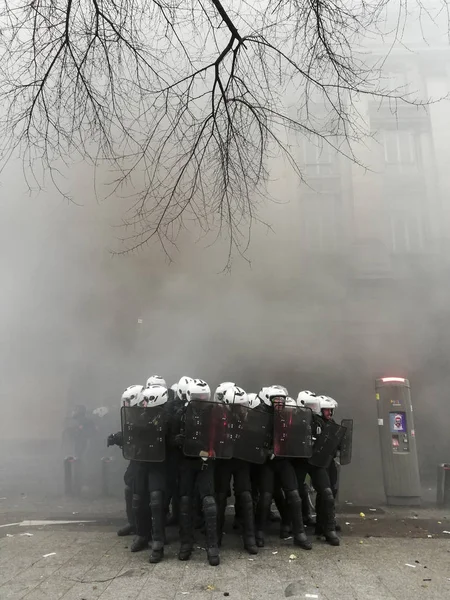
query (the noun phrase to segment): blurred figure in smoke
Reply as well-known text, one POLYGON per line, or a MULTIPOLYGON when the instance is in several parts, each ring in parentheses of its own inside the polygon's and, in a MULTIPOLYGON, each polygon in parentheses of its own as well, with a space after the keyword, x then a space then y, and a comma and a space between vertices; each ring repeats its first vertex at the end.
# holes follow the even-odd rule
POLYGON ((72 412, 67 425, 63 433, 63 441, 66 447, 71 449, 69 453, 81 461, 86 456, 90 444, 96 433, 96 427, 93 419, 88 416, 86 406, 82 405, 77 405, 72 412))

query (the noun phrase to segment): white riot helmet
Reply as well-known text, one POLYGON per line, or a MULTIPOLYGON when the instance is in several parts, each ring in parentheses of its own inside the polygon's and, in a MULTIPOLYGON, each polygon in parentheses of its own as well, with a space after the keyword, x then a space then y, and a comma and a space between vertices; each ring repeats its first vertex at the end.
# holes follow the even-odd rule
POLYGON ((227 390, 228 389, 234 387, 236 384, 233 382, 223 382, 219 384, 219 385, 216 389, 214 395, 214 401, 217 402, 223 402, 224 400, 224 395, 227 390))
POLYGON ((299 392, 297 399, 297 405, 300 406, 305 406, 307 401, 309 401, 317 397, 315 393, 311 391, 307 390, 306 390, 299 392))
POLYGON ((245 391, 241 388, 237 386, 233 386, 228 388, 223 396, 223 402, 226 404, 239 404, 243 405, 248 406, 248 397, 245 391))
POLYGON ((179 381, 177 385, 177 392, 176 392, 179 399, 183 401, 186 401, 187 397, 187 392, 191 383, 191 382, 195 381, 191 378, 186 376, 183 376, 179 381))
POLYGON ((285 406, 288 407, 296 407, 298 406, 296 401, 292 398, 290 397, 286 397, 285 406))
POLYGON ((329 400, 327 401, 331 402, 334 406, 333 405, 333 409, 337 409, 338 407, 338 402, 334 399, 328 396, 325 397, 329 400))
POLYGON ((271 387, 282 389, 281 390, 285 393, 286 397, 288 397, 288 391, 286 387, 278 385, 275 385, 271 387))
POLYGON ((268 406, 273 406, 273 401, 276 397, 285 400, 288 394, 279 386, 271 386, 269 387, 263 387, 260 391, 258 395, 259 399, 263 402, 268 406))
POLYGON ((323 395, 316 397, 319 402, 319 413, 317 413, 325 419, 331 419, 333 416, 334 409, 337 408, 337 402, 330 397, 323 395), (324 408, 325 409, 329 410, 329 416, 325 417, 323 413, 324 408))
POLYGON ((95 409, 94 408, 93 415, 100 417, 104 417, 107 413, 108 415, 109 411, 108 407, 103 406, 95 409))
POLYGON ((138 405, 141 399, 142 393, 144 388, 142 385, 133 385, 128 387, 122 395, 121 400, 121 406, 134 406, 138 405))
POLYGON ((145 407, 152 407, 159 406, 166 403, 168 399, 168 392, 166 387, 161 385, 151 385, 143 390, 142 397, 139 405, 145 407))
POLYGON ((146 386, 147 388, 151 386, 152 385, 159 385, 165 387, 167 390, 167 385, 165 380, 161 377, 157 375, 151 375, 147 380, 146 386))
POLYGON ((178 383, 174 383, 171 387, 171 390, 175 393, 173 394, 177 395, 178 385, 178 383))
POLYGON ((260 399, 256 393, 250 393, 248 394, 247 395, 247 407, 252 409, 257 407, 261 404, 261 400, 260 399))
POLYGON ((211 391, 209 385, 204 381, 200 379, 194 379, 189 386, 186 396, 188 401, 193 401, 197 400, 204 401, 209 401, 211 397, 211 391))

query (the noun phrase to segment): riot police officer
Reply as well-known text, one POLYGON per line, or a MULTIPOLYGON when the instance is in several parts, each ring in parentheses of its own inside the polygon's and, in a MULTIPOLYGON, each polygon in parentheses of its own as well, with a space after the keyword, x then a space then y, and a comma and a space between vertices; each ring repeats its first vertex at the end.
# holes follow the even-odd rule
POLYGON ((178 395, 184 402, 177 416, 175 442, 180 451, 179 494, 180 510, 179 514, 180 536, 180 547, 178 558, 183 561, 190 559, 193 550, 194 536, 193 509, 194 495, 197 489, 200 498, 205 522, 206 549, 208 561, 211 566, 216 566, 220 564, 217 530, 217 508, 215 499, 214 478, 214 460, 204 457, 194 457, 186 456, 183 452, 186 437, 185 430, 188 402, 209 402, 211 395, 210 389, 207 383, 199 379, 193 380, 187 377, 183 377, 178 384, 178 395))
POLYGON ((313 485, 317 493, 316 510, 316 532, 322 534, 330 545, 339 547, 340 541, 336 533, 335 504, 335 499, 331 485, 328 469, 330 463, 333 459, 337 445, 329 444, 329 456, 327 456, 327 448, 323 449, 322 454, 325 454, 325 461, 323 465, 314 464, 314 452, 320 445, 321 435, 327 423, 332 417, 335 406, 335 401, 330 401, 326 396, 318 396, 312 391, 303 391, 299 393, 297 401, 299 405, 310 408, 313 412, 312 435, 314 442, 313 457, 309 459, 308 464, 301 464, 297 466, 296 472, 299 486, 303 485, 306 474, 309 473, 313 485))
MULTIPOLYGON (((235 498, 235 506, 239 506, 239 513, 243 526, 244 547, 249 554, 257 554, 258 550, 256 544, 251 480, 250 475, 250 463, 236 458, 225 460, 217 461, 216 468, 216 494, 218 509, 218 521, 219 543, 222 537, 228 493, 232 476, 234 480, 235 498)), ((216 391, 216 398, 220 393, 223 402, 232 408, 239 406, 250 407, 247 395, 243 389, 233 385, 227 388, 224 393, 216 391)))
MULTIPOLYGON (((125 487, 124 491, 125 501, 125 505, 127 520, 127 524, 120 528, 117 532, 117 536, 125 536, 137 534, 132 502, 133 494, 133 483, 136 470, 136 462, 130 460, 124 475, 124 481, 125 487)), ((127 388, 122 395, 121 399, 120 406, 136 406, 142 393, 143 386, 139 385, 132 385, 127 388)), ((107 446, 117 445, 122 449, 123 443, 123 437, 122 430, 114 434, 110 434, 107 439, 107 446)), ((143 540, 139 540, 139 534, 130 547, 132 552, 138 551, 146 547, 147 543, 145 536, 142 536, 143 540)))
MULTIPOLYGON (((281 484, 291 516, 294 544, 309 551, 312 547, 305 533, 302 517, 302 508, 295 471, 289 459, 276 457, 272 454, 259 469, 259 497, 256 515, 256 542, 259 547, 264 547, 264 534, 273 494, 275 474, 279 475, 281 484)), ((279 386, 263 387, 258 395, 261 402, 259 409, 273 413, 275 403, 285 404, 287 396, 285 388, 279 386)))

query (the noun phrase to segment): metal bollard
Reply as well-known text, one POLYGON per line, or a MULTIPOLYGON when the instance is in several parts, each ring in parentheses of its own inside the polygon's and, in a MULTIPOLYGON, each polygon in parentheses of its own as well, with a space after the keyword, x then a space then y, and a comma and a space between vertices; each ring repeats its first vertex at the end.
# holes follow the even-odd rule
POLYGON ((64 487, 65 495, 71 496, 74 495, 75 490, 74 472, 74 466, 77 461, 75 457, 69 456, 64 459, 64 487))
POLYGON ((438 465, 437 474, 437 505, 443 507, 450 507, 450 463, 443 463, 438 465))

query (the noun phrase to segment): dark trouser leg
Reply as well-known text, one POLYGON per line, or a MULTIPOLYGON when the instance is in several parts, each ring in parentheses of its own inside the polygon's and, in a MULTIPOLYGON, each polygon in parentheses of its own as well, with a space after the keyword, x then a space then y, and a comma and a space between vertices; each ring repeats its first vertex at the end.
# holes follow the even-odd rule
POLYGON ((219 565, 220 561, 218 544, 217 525, 217 508, 215 500, 213 496, 205 496, 202 502, 205 524, 206 546, 208 559, 210 566, 215 566, 219 565))
POLYGON ((302 504, 298 490, 294 490, 286 491, 286 497, 292 520, 294 544, 299 546, 309 551, 312 547, 305 533, 302 515, 302 504))
POLYGON ((118 530, 117 533, 118 536, 127 536, 135 533, 134 517, 133 513, 132 504, 132 497, 133 495, 132 488, 126 485, 124 494, 125 498, 125 503, 127 519, 127 524, 118 530))
MULTIPOLYGON (((232 474, 231 464, 234 459, 218 461, 215 467, 215 473, 214 477, 215 485, 217 509, 217 515, 218 537, 219 545, 221 544, 224 527, 228 492, 230 485, 232 474)), ((235 497, 235 506, 237 503, 235 497)))
MULTIPOLYGON (((332 490, 334 499, 335 499, 335 505, 339 489, 339 476, 338 467, 335 460, 332 460, 329 469, 328 467, 328 472, 330 480, 330 486, 332 490)), ((341 527, 336 523, 335 527, 336 531, 340 531, 341 527)))
POLYGON ((232 463, 235 493, 235 505, 239 506, 240 514, 243 526, 243 532, 244 548, 251 554, 257 554, 257 550, 255 534, 255 521, 252 494, 251 495, 252 486, 250 472, 250 465, 244 461, 236 459, 232 459, 232 463))
POLYGON ((206 548, 208 561, 211 566, 216 566, 220 564, 220 560, 218 544, 217 527, 217 507, 215 499, 215 465, 213 461, 203 461, 197 475, 197 482, 199 495, 201 499, 205 523, 206 548))
POLYGON ((316 525, 315 521, 312 516, 309 496, 308 491, 308 486, 305 482, 306 475, 308 474, 308 464, 307 459, 299 458, 290 460, 294 468, 297 480, 297 485, 302 503, 302 513, 304 525, 316 525))
POLYGON ((162 491, 152 491, 150 495, 151 519, 152 523, 152 550, 150 558, 150 563, 156 563, 161 561, 164 555, 165 519, 165 511, 164 496, 162 491))
MULTIPOLYGON (((273 499, 280 515, 281 520, 280 531, 280 538, 283 539, 289 537, 291 530, 291 518, 288 506, 286 501, 285 496, 281 487, 281 483, 279 477, 275 474, 273 497, 273 499)), ((270 513, 269 516, 270 519, 270 513)))
POLYGON ((179 491, 180 502, 179 513, 179 524, 180 546, 178 557, 181 560, 188 560, 192 554, 194 538, 193 519, 193 498, 197 468, 195 462, 184 459, 181 464, 179 483, 180 486, 179 491))
POLYGON ((274 460, 274 468, 279 474, 282 487, 286 497, 293 526, 293 535, 295 544, 305 549, 311 549, 311 545, 305 534, 302 516, 302 506, 300 496, 298 490, 298 481, 296 472, 291 462, 287 459, 274 460))
POLYGON ((335 505, 333 493, 331 489, 328 471, 324 468, 311 467, 310 473, 312 481, 317 493, 316 508, 317 506, 317 523, 316 528, 318 533, 322 533, 330 545, 339 545, 339 539, 336 534, 335 521, 335 505))
POLYGON ((258 489, 259 493, 257 506, 255 515, 256 525, 256 542, 258 547, 264 547, 265 542, 264 537, 267 526, 267 522, 272 501, 274 486, 274 473, 272 467, 272 461, 267 461, 264 464, 259 466, 258 479, 258 489))
POLYGON ((188 560, 192 554, 194 538, 193 525, 192 500, 190 496, 181 496, 180 501, 179 521, 180 543, 180 548, 178 556, 179 560, 188 560))
POLYGON ((325 488, 322 499, 323 505, 323 512, 324 518, 323 525, 324 535, 327 542, 331 545, 338 546, 340 543, 339 539, 336 533, 335 508, 335 502, 333 492, 330 488, 325 488))
POLYGON ((268 461, 260 466, 259 477, 259 496, 256 514, 256 542, 258 547, 264 547, 264 535, 266 530, 269 511, 271 506, 274 483, 274 473, 271 465, 271 461, 268 461))
POLYGON ((132 499, 132 506, 136 531, 136 535, 130 547, 131 552, 137 552, 147 548, 150 532, 150 528, 151 526, 149 516, 150 518, 148 507, 146 505, 149 497, 137 494, 133 494, 132 499))
POLYGON ((250 491, 246 491, 238 495, 242 513, 244 546, 244 548, 251 554, 258 554, 255 532, 255 521, 252 497, 250 491))

